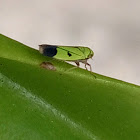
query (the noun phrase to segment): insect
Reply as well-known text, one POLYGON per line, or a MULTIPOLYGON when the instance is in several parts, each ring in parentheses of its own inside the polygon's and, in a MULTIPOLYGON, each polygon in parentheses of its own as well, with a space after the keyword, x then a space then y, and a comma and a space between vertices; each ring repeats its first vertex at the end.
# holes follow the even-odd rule
POLYGON ((53 58, 65 61, 70 61, 75 62, 78 67, 80 66, 80 62, 85 64, 85 68, 87 69, 87 64, 90 68, 90 71, 92 71, 91 66, 87 61, 89 59, 93 57, 94 53, 91 49, 87 47, 77 46, 61 46, 55 45, 41 44, 43 45, 39 45, 39 49, 40 53, 44 55, 44 56, 53 57, 53 58))

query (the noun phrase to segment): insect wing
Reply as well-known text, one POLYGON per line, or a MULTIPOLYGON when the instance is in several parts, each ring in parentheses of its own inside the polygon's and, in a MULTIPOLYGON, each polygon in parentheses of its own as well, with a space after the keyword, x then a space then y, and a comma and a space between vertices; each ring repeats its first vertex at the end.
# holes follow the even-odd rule
POLYGON ((54 56, 54 58, 58 59, 71 61, 78 60, 86 59, 86 57, 85 52, 87 48, 85 47, 69 47, 65 46, 67 47, 62 46, 58 46, 57 49, 57 55, 54 56))

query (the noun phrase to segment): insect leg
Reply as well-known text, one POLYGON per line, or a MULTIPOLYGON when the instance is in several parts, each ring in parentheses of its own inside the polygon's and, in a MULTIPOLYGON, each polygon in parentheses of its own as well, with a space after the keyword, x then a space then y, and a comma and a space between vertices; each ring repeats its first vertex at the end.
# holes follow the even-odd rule
POLYGON ((88 60, 83 60, 85 61, 80 61, 85 64, 85 67, 87 71, 87 66, 86 68, 87 64, 90 68, 90 71, 92 71, 91 65, 86 61, 88 60))
POLYGON ((87 64, 85 62, 85 69, 88 70, 86 66, 87 64))
POLYGON ((81 64, 77 61, 75 62, 77 66, 78 68, 80 65, 81 64))
MULTIPOLYGON (((90 71, 92 71, 92 68, 90 64, 86 62, 85 64, 85 68, 87 64, 90 68, 90 71)), ((87 69, 87 68, 86 67, 86 69, 87 69)))

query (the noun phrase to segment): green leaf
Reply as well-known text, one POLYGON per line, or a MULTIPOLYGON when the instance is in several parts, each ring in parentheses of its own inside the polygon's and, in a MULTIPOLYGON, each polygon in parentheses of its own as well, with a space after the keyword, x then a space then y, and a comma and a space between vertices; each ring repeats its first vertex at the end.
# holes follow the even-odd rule
POLYGON ((138 86, 114 79, 97 74, 78 68, 73 69, 73 66, 64 62, 48 58, 41 55, 38 51, 6 37, 0 34, 0 139, 3 140, 25 140, 44 140, 48 139, 55 140, 125 140, 140 140, 140 86, 138 86), (40 64, 45 61, 50 62, 56 70, 50 70, 40 67, 40 64))

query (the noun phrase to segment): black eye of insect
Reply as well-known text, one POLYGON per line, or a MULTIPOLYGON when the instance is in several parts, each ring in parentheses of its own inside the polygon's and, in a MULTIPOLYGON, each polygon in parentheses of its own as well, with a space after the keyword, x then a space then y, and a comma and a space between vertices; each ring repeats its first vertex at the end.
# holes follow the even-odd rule
POLYGON ((73 55, 68 51, 68 55, 69 57, 73 55))

